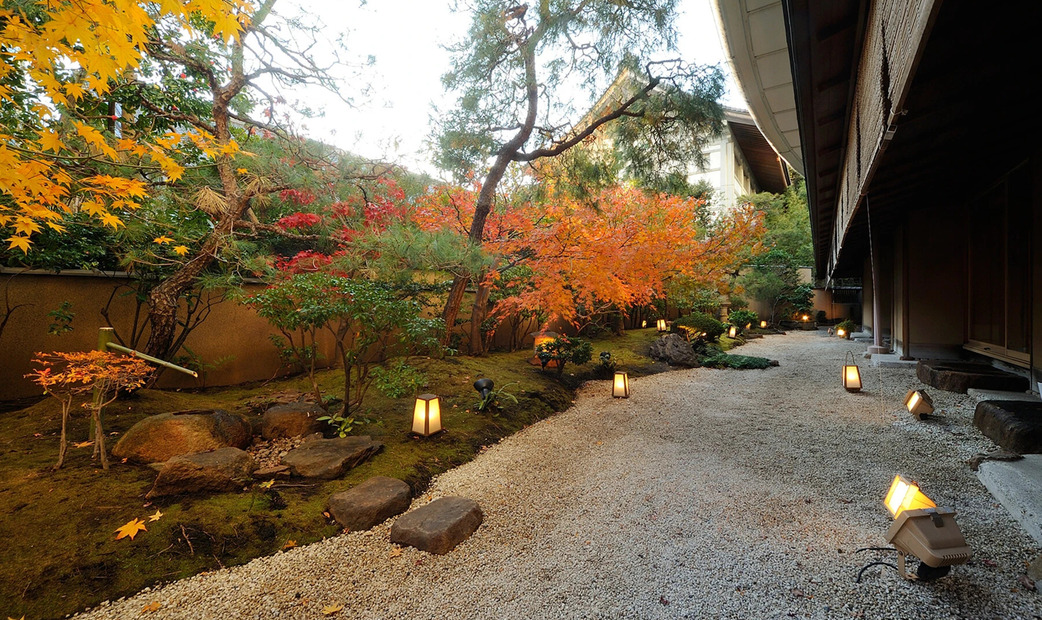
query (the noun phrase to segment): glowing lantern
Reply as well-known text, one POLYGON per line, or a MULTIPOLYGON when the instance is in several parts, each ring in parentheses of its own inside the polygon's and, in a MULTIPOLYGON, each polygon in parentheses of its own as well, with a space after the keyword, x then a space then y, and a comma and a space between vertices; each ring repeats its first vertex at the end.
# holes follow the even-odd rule
POLYGON ((664 332, 668 331, 666 320, 661 318, 657 320, 657 332, 664 332))
POLYGON ((647 326, 647 320, 642 320, 641 328, 646 328, 647 326))
POLYGON ((737 334, 737 327, 732 325, 729 329, 729 330, 728 334, 729 338, 735 338, 737 334))
POLYGON ((804 313, 801 318, 803 322, 809 321, 809 316, 805 314, 804 313))
POLYGON ((628 398, 629 396, 628 374, 626 372, 616 371, 614 375, 612 391, 612 396, 616 398, 628 398))
POLYGON ((836 331, 836 335, 841 338, 846 338, 846 331, 842 328, 837 328, 836 331))
POLYGON ((933 412, 934 410, 932 399, 927 393, 921 390, 912 390, 907 393, 905 399, 904 403, 909 412, 913 414, 916 418, 921 420, 922 416, 933 412))
POLYGON ((918 485, 896 475, 884 502, 895 519, 885 538, 898 550, 898 572, 906 579, 932 580, 948 574, 950 566, 967 562, 972 556, 972 552, 954 519, 956 512, 946 508, 938 508, 934 502, 920 491, 918 485), (907 573, 905 561, 908 554, 921 559, 914 578, 907 573))
POLYGON ((843 366, 843 385, 846 390, 850 392, 857 392, 861 390, 862 384, 858 366, 857 366, 852 352, 847 353, 850 359, 850 363, 843 366))
POLYGON ((541 344, 548 344, 557 338, 558 334, 554 332, 539 332, 533 334, 534 338, 534 352, 538 353, 538 349, 541 344))
POLYGON ((426 437, 441 431, 442 430, 440 415, 440 401, 438 396, 433 394, 424 394, 417 397, 415 402, 412 432, 426 437))
POLYGON ((766 320, 761 320, 760 325, 761 329, 767 328, 768 323, 767 322, 766 320))

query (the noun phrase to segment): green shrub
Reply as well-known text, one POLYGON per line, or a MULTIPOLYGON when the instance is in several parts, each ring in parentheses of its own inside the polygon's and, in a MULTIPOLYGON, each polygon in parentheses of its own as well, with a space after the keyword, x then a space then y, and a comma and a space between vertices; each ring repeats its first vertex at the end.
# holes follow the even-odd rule
POLYGON ((731 311, 728 318, 731 324, 736 326, 740 329, 743 329, 747 326, 758 325, 759 319, 757 312, 742 309, 731 311))
POLYGON ((428 380, 423 372, 404 363, 400 358, 394 364, 384 367, 374 367, 371 372, 374 378, 374 385, 382 393, 390 398, 398 398, 415 395, 427 384, 428 380))
MULTIPOLYGON (((708 342, 716 342, 719 338, 726 330, 725 325, 721 322, 704 313, 693 313, 693 314, 678 318, 672 324, 672 330, 679 333, 686 332, 690 330, 694 330, 701 333, 697 338, 708 342)), ((689 340, 693 339, 688 337, 689 340)))
POLYGON ((561 374, 566 363, 571 362, 577 365, 586 364, 592 357, 592 343, 581 338, 564 336, 562 335, 549 342, 542 343, 536 347, 536 354, 544 371, 550 363, 555 363, 558 374, 561 374))
POLYGON ((851 320, 847 319, 836 325, 836 330, 841 329, 845 330, 848 335, 858 330, 858 325, 851 320))
POLYGON ((704 359, 702 363, 703 366, 713 368, 727 368, 743 370, 746 369, 764 369, 770 367, 770 361, 766 358, 750 356, 725 354, 720 354, 704 359))

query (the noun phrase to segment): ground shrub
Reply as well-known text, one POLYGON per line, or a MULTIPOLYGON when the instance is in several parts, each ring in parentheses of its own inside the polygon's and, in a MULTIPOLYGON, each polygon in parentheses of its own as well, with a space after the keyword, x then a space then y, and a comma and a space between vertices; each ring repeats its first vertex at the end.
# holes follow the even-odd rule
POLYGON ((770 361, 766 358, 752 356, 725 354, 722 353, 714 356, 708 357, 702 361, 703 366, 714 368, 727 368, 743 370, 748 369, 764 369, 770 366, 770 361))
POLYGON ((689 328, 702 333, 699 338, 709 343, 716 342, 726 329, 723 323, 706 314, 697 312, 680 318, 673 321, 672 326, 673 331, 678 332, 686 331, 680 328, 689 328))
POLYGON ((851 320, 847 319, 836 325, 836 330, 841 329, 845 330, 848 335, 858 330, 858 325, 851 320))
POLYGON ((759 323, 759 318, 756 312, 748 310, 735 310, 730 313, 728 318, 731 324, 736 326, 741 329, 759 323))

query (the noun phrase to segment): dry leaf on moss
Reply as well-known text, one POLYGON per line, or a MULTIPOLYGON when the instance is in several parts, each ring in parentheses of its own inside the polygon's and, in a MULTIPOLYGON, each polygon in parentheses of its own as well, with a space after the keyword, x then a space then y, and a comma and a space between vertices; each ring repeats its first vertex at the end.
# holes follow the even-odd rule
POLYGON ((116 541, 128 536, 132 541, 139 531, 147 531, 143 520, 135 518, 116 530, 116 541))

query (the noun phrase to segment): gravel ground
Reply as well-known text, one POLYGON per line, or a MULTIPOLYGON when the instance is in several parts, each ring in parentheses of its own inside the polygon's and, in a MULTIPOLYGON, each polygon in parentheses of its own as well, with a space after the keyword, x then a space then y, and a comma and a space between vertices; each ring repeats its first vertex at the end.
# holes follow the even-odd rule
POLYGON ((446 556, 435 556, 388 543, 389 523, 254 561, 247 565, 194 577, 83 613, 80 618, 625 618, 1042 618, 1042 594, 1028 590, 1017 580, 1040 549, 983 487, 964 461, 993 445, 972 427, 972 404, 968 397, 931 390, 941 421, 918 422, 901 408, 901 398, 917 382, 913 369, 874 369, 861 361, 864 345, 825 337, 824 332, 795 332, 749 342, 739 352, 779 359, 780 367, 759 371, 692 369, 632 380, 630 400, 612 400, 606 381, 587 384, 571 409, 502 441, 468 464, 441 475, 414 507, 441 496, 460 495, 479 501, 486 519, 475 535, 446 556), (959 524, 976 554, 968 565, 954 567, 949 576, 931 583, 907 582, 887 567, 870 568, 859 585, 854 578, 862 565, 877 558, 893 561, 893 554, 853 553, 857 548, 882 545, 891 520, 881 501, 895 472, 919 481, 933 500, 957 507, 959 524), (853 395, 841 389, 840 368, 846 351, 854 350, 862 367, 865 390, 853 395), (322 612, 330 606, 344 609, 327 617, 322 612))

